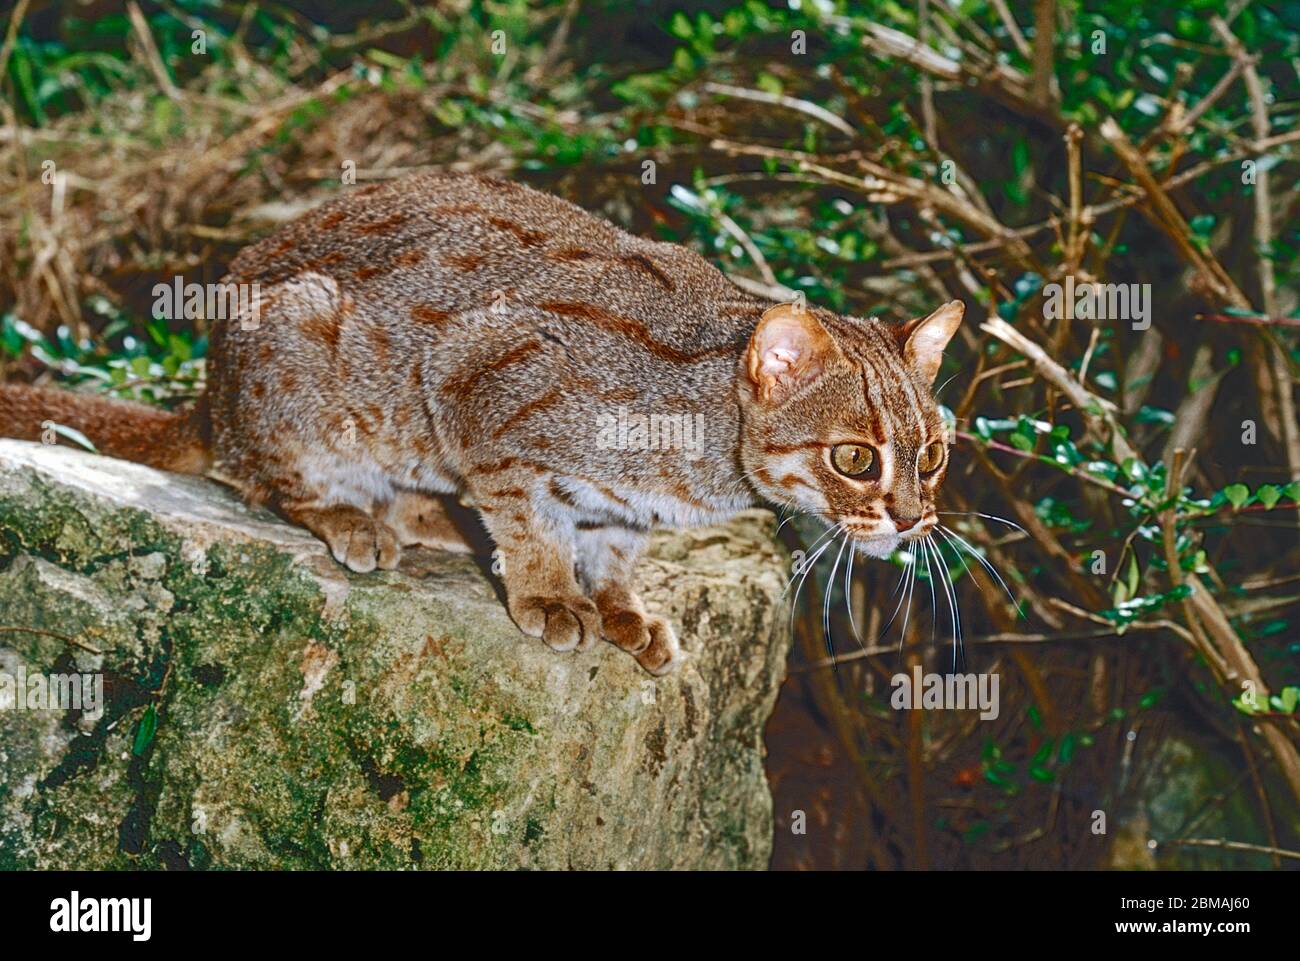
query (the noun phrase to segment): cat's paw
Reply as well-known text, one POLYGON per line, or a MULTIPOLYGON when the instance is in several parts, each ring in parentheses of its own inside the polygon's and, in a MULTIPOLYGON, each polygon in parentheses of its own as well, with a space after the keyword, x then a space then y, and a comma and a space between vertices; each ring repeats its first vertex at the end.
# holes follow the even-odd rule
POLYGON ((639 665, 654 676, 663 676, 669 674, 678 668, 685 659, 671 624, 665 619, 651 615, 644 615, 648 636, 650 637, 648 645, 634 655, 639 665))
POLYGON ((287 508, 285 514, 304 526, 326 543, 336 560, 354 572, 365 573, 377 569, 391 570, 397 567, 401 557, 401 548, 395 533, 388 525, 358 508, 346 504, 322 508, 287 508))
POLYGON ((629 609, 602 611, 602 630, 605 638, 622 650, 632 655, 644 669, 658 677, 674 671, 683 658, 672 625, 664 618, 629 609))
POLYGON ((511 616, 524 634, 541 638, 553 650, 561 652, 590 650, 601 635, 601 621, 594 603, 582 595, 549 597, 538 595, 527 596, 518 602, 510 604, 511 616))
POLYGON ((394 531, 385 524, 363 514, 353 522, 336 530, 327 541, 335 558, 354 572, 365 573, 376 569, 389 570, 396 569, 401 559, 401 549, 394 531))

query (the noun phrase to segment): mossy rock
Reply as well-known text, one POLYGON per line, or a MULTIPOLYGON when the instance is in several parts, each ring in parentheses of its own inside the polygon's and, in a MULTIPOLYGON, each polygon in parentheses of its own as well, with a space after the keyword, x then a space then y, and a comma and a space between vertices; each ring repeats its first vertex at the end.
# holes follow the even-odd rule
POLYGON ((557 655, 514 629, 491 582, 473 559, 428 551, 410 551, 399 571, 357 575, 341 571, 317 540, 206 480, 176 476, 71 449, 0 440, 0 673, 98 673, 104 680, 103 712, 0 709, 0 868, 762 868, 770 856, 773 812, 764 773, 762 732, 782 676, 790 639, 782 595, 786 565, 768 513, 746 512, 724 528, 659 535, 640 571, 648 604, 680 625, 687 661, 678 673, 656 681, 609 645, 585 654, 557 655))

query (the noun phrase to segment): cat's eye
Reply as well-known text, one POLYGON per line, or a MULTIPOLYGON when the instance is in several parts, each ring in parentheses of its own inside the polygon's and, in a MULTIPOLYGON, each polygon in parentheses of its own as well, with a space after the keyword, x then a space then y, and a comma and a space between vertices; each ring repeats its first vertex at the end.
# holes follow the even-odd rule
POLYGON ((850 477, 861 477, 873 474, 877 469, 877 460, 874 450, 867 445, 853 444, 840 444, 832 448, 831 455, 832 464, 840 473, 850 477))
POLYGON ((934 441, 927 445, 921 452, 918 459, 918 473, 927 474, 934 472, 942 463, 943 455, 943 444, 939 441, 934 441))

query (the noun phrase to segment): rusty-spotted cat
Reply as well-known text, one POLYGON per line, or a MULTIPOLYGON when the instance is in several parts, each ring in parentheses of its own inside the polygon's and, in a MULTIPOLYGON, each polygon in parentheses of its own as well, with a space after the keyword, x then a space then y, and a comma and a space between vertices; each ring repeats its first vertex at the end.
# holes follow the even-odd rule
POLYGON ((257 286, 256 325, 229 318, 212 327, 206 395, 191 411, 175 414, 115 400, 19 386, 0 388, 0 433, 35 439, 45 419, 81 429, 101 451, 174 470, 213 474, 315 533, 341 563, 358 572, 397 566, 403 545, 466 548, 441 499, 460 496, 475 508, 498 551, 509 613, 519 628, 559 651, 586 650, 603 636, 654 674, 668 673, 682 660, 673 627, 647 611, 631 586, 636 561, 652 529, 715 523, 758 501, 811 512, 840 527, 859 552, 881 557, 936 526, 935 499, 948 463, 948 437, 931 390, 945 347, 962 321, 963 304, 956 300, 900 327, 799 305, 766 303, 740 290, 701 257, 680 246, 639 239, 564 201, 514 183, 478 176, 428 174, 358 189, 318 207, 236 256, 225 282, 257 286), (677 425, 677 443, 646 442, 635 430, 609 430, 610 417, 677 425))

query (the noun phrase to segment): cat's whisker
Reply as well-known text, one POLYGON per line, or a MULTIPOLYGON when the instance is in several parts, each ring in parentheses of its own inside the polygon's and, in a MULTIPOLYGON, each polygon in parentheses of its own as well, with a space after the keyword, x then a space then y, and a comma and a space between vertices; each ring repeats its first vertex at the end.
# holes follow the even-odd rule
POLYGON ((936 563, 940 570, 941 582, 948 600, 954 633, 953 640, 953 671, 958 670, 958 654, 961 643, 962 634, 959 609, 959 604, 954 586, 941 552, 931 535, 927 535, 925 539, 928 543, 936 563))
POLYGON ((963 553, 955 543, 945 527, 938 525, 935 529, 936 533, 940 534, 953 550, 958 559, 961 563, 968 577, 975 583, 982 594, 985 593, 983 585, 978 579, 974 577, 973 573, 967 564, 963 553))
POLYGON ((955 584, 951 570, 945 569, 952 594, 957 624, 954 671, 960 670, 964 672, 967 666, 967 656, 964 641, 964 631, 962 625, 960 606, 960 596, 955 584))
POLYGON ((812 552, 801 561, 798 568, 788 582, 784 594, 788 594, 791 586, 797 577, 799 580, 799 585, 802 586, 802 580, 806 577, 808 572, 826 549, 832 545, 833 541, 829 541, 814 552, 812 552))
POLYGON ((835 512, 824 510, 799 508, 797 513, 783 520, 780 526, 800 517, 811 517, 826 520, 828 519, 838 521, 838 516, 835 512))
MULTIPOLYGON (((778 525, 776 533, 780 533, 781 529, 788 523, 801 517, 812 517, 822 519, 829 518, 834 519, 838 516, 832 511, 811 508, 813 509, 796 508, 796 513, 783 518, 778 525)), ((792 507, 793 495, 782 510, 782 512, 792 507)))
POLYGON ((789 516, 780 521, 776 532, 778 535, 785 525, 800 516, 804 516, 801 511, 800 513, 789 516))
POLYGON ((1004 524, 1019 531, 1027 536, 1031 536, 1025 529, 1016 523, 1008 519, 995 515, 973 511, 960 512, 946 511, 935 512, 942 516, 974 516, 1004 524))
POLYGON ((926 539, 923 538, 916 542, 920 545, 925 560, 927 571, 927 576, 932 602, 932 644, 937 643, 937 604, 934 575, 932 570, 930 552, 926 539))
MULTIPOLYGON (((927 574, 931 582, 933 642, 937 645, 937 606, 935 586, 936 574, 930 563, 934 560, 934 566, 941 568, 942 565, 938 558, 934 558, 933 545, 928 535, 919 540, 926 554, 927 566, 927 574)), ((948 600, 946 589, 940 577, 938 581, 940 587, 944 588, 945 600, 948 600)))
POLYGON ((791 605, 791 626, 793 629, 794 619, 798 610, 799 595, 804 584, 818 559, 835 542, 831 540, 821 547, 817 553, 803 563, 799 583, 795 590, 794 596, 791 605))
MULTIPOLYGON (((813 565, 809 563, 805 568, 803 576, 800 580, 791 603, 790 626, 793 631, 795 617, 798 611, 799 595, 809 575, 811 574, 813 565)), ((832 544, 828 543, 822 550, 824 551, 832 544)))
POLYGON ((914 554, 912 558, 907 589, 903 623, 900 632, 900 639, 899 652, 901 656, 906 639, 913 594, 915 586, 918 565, 914 554))
POLYGON ((779 520, 778 527, 775 531, 778 535, 785 525, 800 515, 799 513, 791 514, 786 513, 792 505, 788 501, 778 514, 779 520))
POLYGON ((805 556, 810 554, 828 537, 838 533, 839 524, 834 525, 828 525, 814 540, 804 551, 805 556))
POLYGON ((834 652, 830 626, 830 604, 835 582, 835 576, 849 540, 850 532, 846 529, 841 540, 841 547, 836 557, 826 584, 823 605, 823 627, 824 637, 829 657, 834 661, 834 652))
MULTIPOLYGON (((817 550, 817 546, 825 539, 838 533, 841 525, 837 524, 828 528, 804 551, 805 559, 800 569, 795 572, 787 583, 786 590, 788 592, 790 585, 803 569, 810 565, 820 555, 821 550, 817 550), (808 559, 811 554, 813 559, 808 559)), ((823 549, 833 543, 833 539, 821 548, 823 549)))
POLYGON ((939 525, 970 553, 999 583, 1013 606, 1023 616, 1020 604, 1013 595, 1005 581, 1000 574, 989 561, 974 548, 959 534, 951 529, 939 525))
POLYGON ((855 555, 858 551, 850 549, 843 589, 847 614, 853 635, 862 647, 862 639, 855 625, 851 589, 855 555))
POLYGON ((902 568, 891 597, 898 596, 898 601, 894 610, 889 619, 879 633, 877 641, 885 636, 901 608, 906 590, 904 586, 912 569, 910 564, 902 568))

